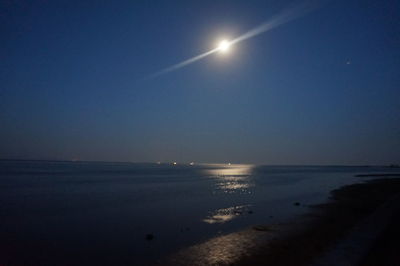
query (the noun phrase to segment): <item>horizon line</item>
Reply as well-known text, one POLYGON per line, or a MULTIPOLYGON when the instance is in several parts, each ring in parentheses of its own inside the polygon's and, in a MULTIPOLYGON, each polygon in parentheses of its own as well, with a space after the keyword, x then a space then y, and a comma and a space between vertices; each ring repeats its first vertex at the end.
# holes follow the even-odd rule
POLYGON ((237 165, 244 165, 267 166, 336 166, 359 167, 365 167, 383 166, 385 167, 396 166, 400 165, 398 163, 376 164, 294 164, 278 164, 256 163, 246 163, 228 162, 230 161, 224 162, 203 162, 189 161, 185 162, 173 161, 113 161, 91 160, 78 160, 70 159, 72 160, 62 159, 24 159, 4 158, 0 158, 0 161, 22 161, 45 162, 56 162, 79 163, 109 163, 142 164, 172 164, 175 162, 179 165, 189 165, 193 162, 196 165, 214 164, 237 165))

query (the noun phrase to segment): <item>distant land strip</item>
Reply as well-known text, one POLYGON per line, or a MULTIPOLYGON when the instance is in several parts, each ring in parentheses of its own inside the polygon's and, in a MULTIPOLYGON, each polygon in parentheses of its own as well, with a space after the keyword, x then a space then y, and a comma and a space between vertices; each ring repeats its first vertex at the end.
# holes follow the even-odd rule
POLYGON ((357 177, 384 177, 388 176, 393 177, 400 177, 400 173, 392 173, 390 174, 359 174, 354 176, 357 177))

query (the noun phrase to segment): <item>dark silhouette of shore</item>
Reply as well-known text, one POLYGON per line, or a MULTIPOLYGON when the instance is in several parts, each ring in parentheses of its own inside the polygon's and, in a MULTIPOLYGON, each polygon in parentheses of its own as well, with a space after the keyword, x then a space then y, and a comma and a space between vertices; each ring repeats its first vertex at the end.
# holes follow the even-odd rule
MULTIPOLYGON (((395 178, 385 179, 374 180, 359 184, 349 185, 336 190, 332 191, 332 200, 325 204, 314 206, 310 216, 313 220, 305 226, 301 226, 297 232, 293 232, 282 238, 277 238, 266 245, 262 247, 249 257, 243 258, 235 264, 240 265, 273 265, 277 266, 284 265, 312 265, 315 260, 337 244, 338 240, 344 237, 348 234, 361 222, 383 204, 400 193, 400 179, 395 178)), ((382 265, 396 265, 400 260, 396 242, 400 235, 400 231, 398 227, 400 220, 400 214, 397 210, 394 216, 389 220, 389 224, 376 240, 362 260, 361 266, 382 265)))

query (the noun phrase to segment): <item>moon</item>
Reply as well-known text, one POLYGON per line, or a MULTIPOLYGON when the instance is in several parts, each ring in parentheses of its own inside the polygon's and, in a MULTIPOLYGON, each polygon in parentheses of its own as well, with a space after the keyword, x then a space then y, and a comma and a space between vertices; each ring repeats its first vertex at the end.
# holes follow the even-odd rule
POLYGON ((217 50, 220 52, 225 53, 229 51, 231 44, 229 41, 225 40, 221 41, 218 45, 217 50))

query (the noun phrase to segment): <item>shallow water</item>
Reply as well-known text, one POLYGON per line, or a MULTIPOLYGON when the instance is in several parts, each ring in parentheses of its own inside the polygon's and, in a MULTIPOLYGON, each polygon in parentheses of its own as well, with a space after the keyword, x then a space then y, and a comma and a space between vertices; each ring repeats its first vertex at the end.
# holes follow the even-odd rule
POLYGON ((395 172, 396 169, 380 167, 302 166, 267 166, 210 164, 184 165, 80 162, 0 161, 0 264, 15 265, 135 265, 151 263, 184 247, 199 243, 217 235, 225 234, 242 229, 254 224, 274 223, 287 221, 307 211, 307 206, 325 201, 330 191, 343 185, 366 180, 353 175, 359 174, 395 172), (153 240, 146 240, 146 235, 153 235, 153 240))

